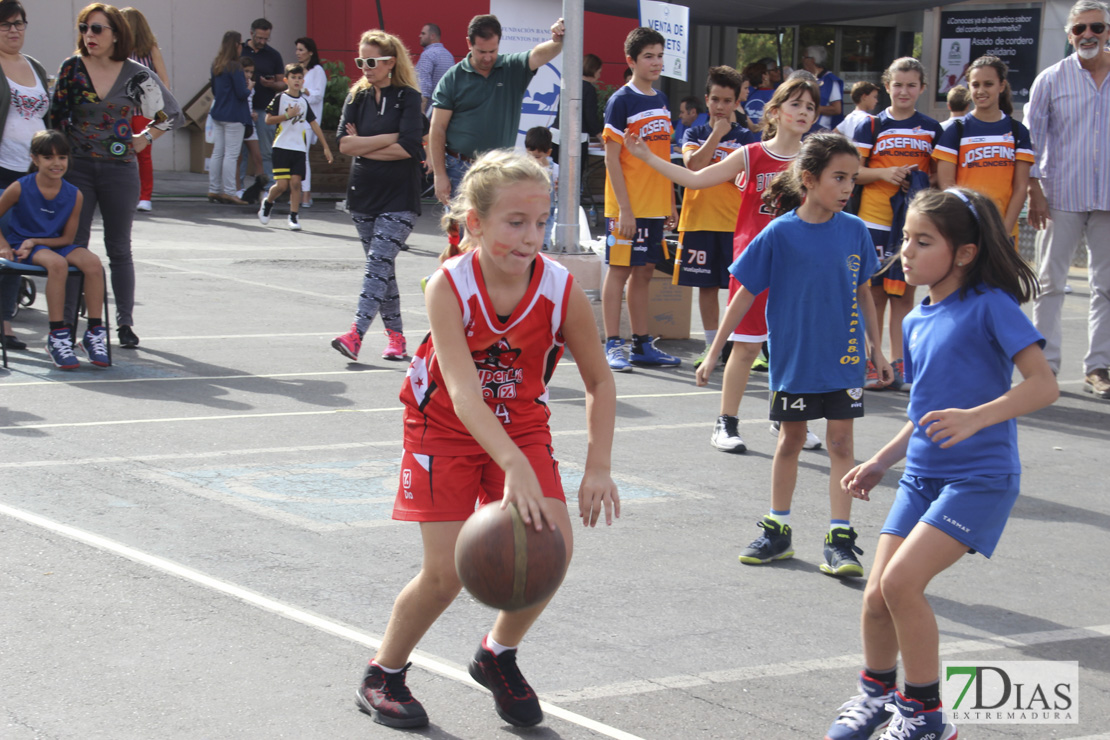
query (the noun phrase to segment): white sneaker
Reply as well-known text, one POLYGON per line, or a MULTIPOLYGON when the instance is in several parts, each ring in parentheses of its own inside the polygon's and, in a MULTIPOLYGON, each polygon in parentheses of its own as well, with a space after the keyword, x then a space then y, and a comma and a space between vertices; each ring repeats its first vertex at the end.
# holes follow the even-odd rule
POLYGON ((151 201, 147 200, 139 200, 137 207, 137 211, 146 212, 152 211, 152 205, 151 201))
POLYGON ((302 228, 298 220, 296 215, 290 215, 288 222, 288 228, 293 231, 301 231, 302 228))
POLYGON ((722 415, 717 418, 711 440, 711 444, 719 451, 738 454, 746 452, 746 446, 738 432, 738 417, 727 415, 722 415))
MULTIPOLYGON (((806 440, 803 445, 803 449, 810 450, 814 450, 819 449, 822 445, 820 438, 808 428, 807 424, 806 433, 806 440)), ((778 436, 780 429, 780 422, 776 421, 772 421, 770 427, 770 433, 775 436, 778 436)))

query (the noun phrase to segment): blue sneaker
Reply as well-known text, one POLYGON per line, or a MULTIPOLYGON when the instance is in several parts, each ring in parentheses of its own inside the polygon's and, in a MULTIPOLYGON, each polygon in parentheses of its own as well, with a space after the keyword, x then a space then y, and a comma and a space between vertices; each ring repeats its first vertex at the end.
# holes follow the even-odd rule
POLYGON ((834 527, 827 533, 824 546, 824 555, 826 562, 821 564, 818 568, 825 574, 840 577, 863 577, 864 571, 856 555, 863 554, 863 550, 856 545, 857 533, 852 527, 834 527))
POLYGON ((955 740, 957 736, 957 729, 947 718, 942 706, 926 711, 922 703, 905 697, 899 692, 895 692, 895 701, 886 707, 892 714, 890 723, 878 740, 955 740))
POLYGON ((83 349, 92 364, 99 367, 111 367, 111 361, 108 352, 107 332, 104 326, 100 326, 93 329, 87 330, 79 347, 83 349))
POLYGON ((658 349, 654 346, 655 338, 650 337, 642 343, 640 352, 632 351, 630 359, 632 364, 639 365, 662 366, 677 366, 681 364, 681 360, 658 349))
POLYGON ((47 337, 46 349, 56 367, 66 370, 76 369, 80 364, 74 352, 71 333, 68 328, 64 327, 50 332, 47 337))
POLYGON ((624 339, 609 339, 606 343, 606 354, 609 367, 614 372, 630 372, 632 367, 626 356, 626 347, 624 339))
POLYGON ((765 564, 775 560, 791 558, 794 554, 792 547, 792 531, 790 525, 782 525, 767 516, 756 525, 764 530, 763 534, 747 546, 739 556, 740 563, 749 564, 765 564))
POLYGON ((886 707, 894 701, 895 689, 886 687, 861 671, 858 683, 860 693, 843 704, 839 709, 839 714, 826 733, 825 740, 869 740, 875 731, 887 725, 890 721, 892 713, 886 707))

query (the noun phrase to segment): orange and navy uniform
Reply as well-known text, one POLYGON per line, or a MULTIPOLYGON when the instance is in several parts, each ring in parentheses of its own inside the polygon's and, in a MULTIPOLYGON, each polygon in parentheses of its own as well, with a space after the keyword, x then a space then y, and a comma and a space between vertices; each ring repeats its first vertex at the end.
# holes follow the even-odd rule
POLYGON ((1017 162, 1033 163, 1035 157, 1028 128, 1004 114, 1002 119, 995 122, 983 122, 971 115, 964 117, 961 125, 951 124, 944 129, 933 155, 936 160, 956 164, 956 184, 978 192, 992 199, 1003 216, 1008 209, 1013 192, 1013 179, 1017 162))
MULTIPOLYGON (((857 145, 859 153, 869 168, 879 168, 917 165, 918 171, 929 172, 933 150, 941 134, 941 126, 936 120, 917 112, 905 119, 895 120, 887 108, 872 120, 861 121, 853 138, 857 145)), ((893 219, 893 213, 890 200, 899 187, 884 180, 878 180, 863 187, 858 215, 870 229, 889 232, 893 219)))
MULTIPOLYGON (((547 385, 564 350, 563 330, 573 278, 563 266, 541 255, 537 256, 528 288, 512 314, 504 320, 496 314, 484 284, 477 251, 472 250, 446 261, 442 267, 462 311, 463 329, 479 378, 484 399, 518 447, 551 444, 547 385)), ((399 397, 404 407, 404 449, 409 454, 461 456, 485 453, 481 445, 474 439, 457 416, 445 385, 443 374, 429 332, 413 356, 399 397)))
MULTIPOLYGON (((655 155, 669 162, 672 127, 667 96, 657 90, 653 95, 646 95, 627 83, 613 94, 606 105, 605 122, 602 138, 604 142, 617 142, 622 144, 619 159, 634 218, 668 218, 672 212, 672 184, 666 177, 652 169, 649 165, 633 156, 623 144, 625 135, 635 134, 641 138, 655 155)), ((620 208, 612 186, 611 175, 607 170, 605 186, 605 216, 614 219, 620 217, 620 208)))
MULTIPOLYGON (((679 232, 700 231, 733 232, 742 197, 741 192, 731 180, 705 189, 685 189, 678 228, 679 232)), ((729 132, 725 134, 717 145, 710 163, 715 164, 750 142, 757 140, 757 135, 735 124, 729 132)), ((682 144, 683 155, 697 152, 712 135, 712 125, 693 126, 685 132, 682 144)))

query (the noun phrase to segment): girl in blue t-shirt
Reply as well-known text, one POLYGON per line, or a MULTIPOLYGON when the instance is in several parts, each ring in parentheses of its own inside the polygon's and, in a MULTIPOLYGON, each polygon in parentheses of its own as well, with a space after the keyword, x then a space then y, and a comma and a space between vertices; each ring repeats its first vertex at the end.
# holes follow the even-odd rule
POLYGON ((80 345, 94 365, 108 367, 111 363, 107 345, 107 335, 101 314, 104 301, 104 275, 100 259, 85 247, 73 244, 84 197, 77 188, 63 179, 68 168, 70 148, 65 136, 53 130, 43 130, 33 136, 30 149, 35 172, 18 179, 0 195, 0 217, 11 210, 10 222, 0 238, 0 258, 45 268, 48 273, 45 290, 50 331, 47 340, 46 349, 55 365, 62 369, 75 369, 79 364, 74 351, 73 329, 64 324, 65 292, 69 266, 74 265, 84 273, 84 290, 88 315, 88 328, 80 345))
MULTIPOLYGON (((721 326, 736 326, 761 292, 768 290, 766 313, 770 357, 771 419, 781 424, 772 470, 772 503, 770 512, 758 525, 764 532, 740 554, 741 563, 763 564, 793 556, 789 515, 796 481, 799 454, 805 443, 807 420, 827 419, 827 444, 830 460, 830 529, 825 538, 823 573, 844 577, 864 575, 857 557, 856 533, 850 525, 851 498, 842 492, 839 481, 853 465, 853 419, 863 416, 863 387, 866 356, 871 356, 887 382, 894 373, 879 351, 878 325, 868 283, 880 266, 866 227, 859 218, 841 212, 851 196, 861 161, 854 145, 839 133, 819 133, 807 137, 793 165, 775 178, 762 197, 769 208, 783 213, 758 234, 729 269, 742 287, 729 302, 721 326), (863 343, 865 330, 869 345, 865 354, 863 343)), ((697 372, 697 385, 706 385, 728 334, 719 333, 697 372)))
POLYGON ((831 739, 864 738, 889 721, 884 738, 955 738, 956 730, 940 706, 938 628, 924 591, 931 580, 970 551, 991 556, 1018 494, 1020 474, 1015 418, 1051 404, 1059 396, 1056 381, 1042 351, 1044 340, 1019 307, 1036 293, 1036 276, 1013 249, 993 200, 967 188, 920 192, 908 209, 901 255, 908 283, 928 288, 928 297, 906 317, 903 328, 906 372, 912 383, 907 423, 901 432, 868 461, 851 469, 842 479, 843 491, 865 501, 892 464, 907 459, 896 497, 882 531, 864 596, 862 630, 865 667, 859 678, 860 693, 845 703, 826 736, 831 739), (905 692, 896 692, 896 665, 900 654, 905 672, 905 692), (1011 388, 1015 364, 1024 380, 1011 388))

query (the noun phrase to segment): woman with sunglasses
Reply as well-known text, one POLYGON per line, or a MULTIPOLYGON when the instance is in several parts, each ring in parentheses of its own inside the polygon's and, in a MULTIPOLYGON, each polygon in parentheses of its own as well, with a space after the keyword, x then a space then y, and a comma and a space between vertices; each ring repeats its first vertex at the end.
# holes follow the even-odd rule
MULTIPOLYGON (((121 12, 111 5, 96 3, 86 6, 77 17, 78 42, 75 55, 61 63, 50 109, 50 127, 65 133, 72 149, 67 179, 83 193, 83 204, 75 243, 88 246, 94 211, 99 208, 103 222, 105 247, 111 271, 112 292, 116 303, 117 338, 121 347, 136 348, 140 341, 133 329, 135 278, 130 235, 141 186, 135 157, 182 120, 180 109, 170 92, 150 69, 129 59, 132 46, 130 29, 121 12), (130 122, 133 113, 139 113, 152 121, 143 132, 133 132, 130 122)), ((71 314, 76 291, 67 294, 67 317, 71 314)))
MULTIPOLYGON (((0 82, 0 190, 4 189, 28 172, 31 164, 30 143, 34 134, 45 128, 44 118, 49 106, 49 85, 44 67, 35 59, 21 53, 28 24, 25 10, 18 0, 1 0, 0 5, 0 82)), ((17 305, 20 282, 19 275, 0 276, 0 295, 4 296, 1 309, 3 324, 0 340, 8 349, 25 350, 26 344, 13 334, 11 323, 17 305)))
POLYGON ((407 238, 420 211, 422 140, 427 131, 427 121, 421 112, 421 95, 411 57, 399 38, 380 30, 369 30, 361 36, 356 64, 364 74, 352 87, 344 105, 337 132, 339 151, 355 158, 347 191, 347 204, 367 258, 364 277, 352 328, 332 341, 332 347, 351 360, 357 360, 364 334, 374 317, 380 312, 388 340, 382 358, 403 361, 406 351, 394 261, 407 238))

